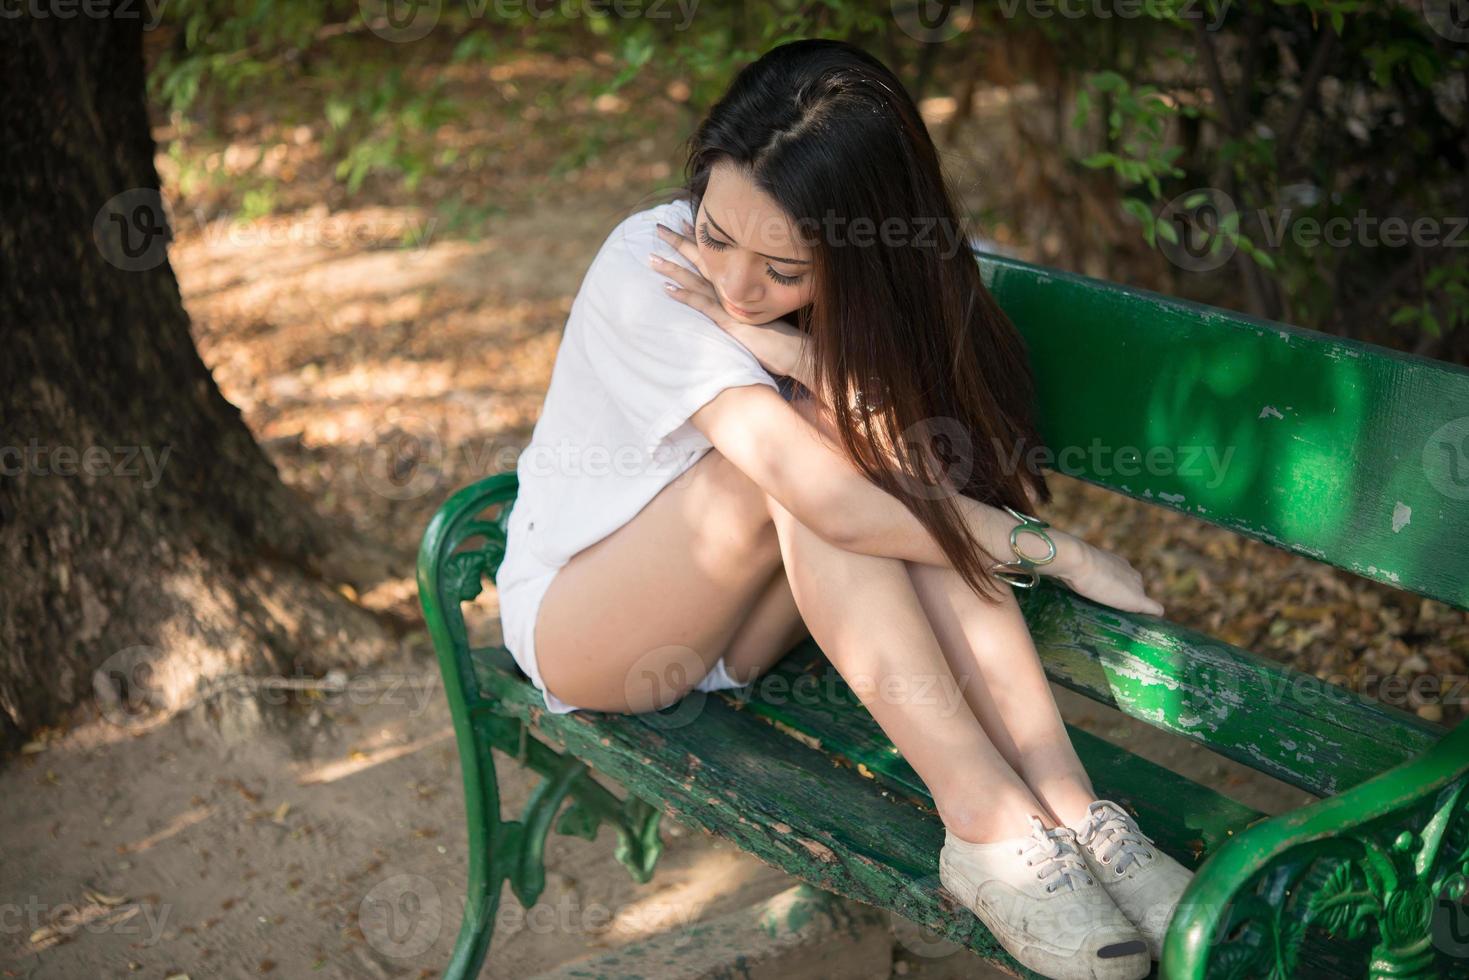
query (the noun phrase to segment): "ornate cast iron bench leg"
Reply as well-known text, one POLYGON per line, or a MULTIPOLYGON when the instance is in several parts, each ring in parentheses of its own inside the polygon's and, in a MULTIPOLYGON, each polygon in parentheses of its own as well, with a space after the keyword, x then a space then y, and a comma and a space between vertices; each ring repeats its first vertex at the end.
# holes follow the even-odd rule
POLYGON ((556 826, 557 832, 593 840, 602 822, 610 823, 619 835, 616 857, 640 884, 651 879, 662 845, 658 832, 660 811, 635 796, 620 800, 593 779, 585 762, 558 752, 531 735, 529 726, 517 718, 495 713, 496 702, 481 695, 475 673, 460 604, 479 595, 485 575, 494 575, 504 554, 505 522, 517 486, 514 472, 493 476, 462 489, 441 507, 425 532, 418 563, 419 594, 438 659, 453 722, 463 772, 468 830, 468 891, 461 927, 444 977, 461 980, 477 976, 491 944, 503 881, 507 881, 524 908, 535 906, 545 886, 544 851, 552 821, 564 800, 572 799, 556 826), (519 820, 503 820, 493 749, 499 749, 543 776, 519 820), (498 502, 499 517, 481 521, 477 515, 498 502), (479 549, 459 550, 467 540, 478 537, 485 541, 479 549))
POLYGON ((661 812, 634 796, 621 801, 593 779, 585 762, 558 752, 532 736, 524 722, 482 710, 473 717, 473 760, 465 766, 469 875, 467 902, 458 938, 445 977, 455 980, 477 976, 491 943, 502 883, 506 880, 524 909, 535 907, 545 886, 544 852, 552 821, 564 800, 572 799, 554 828, 558 833, 594 840, 603 821, 612 825, 619 837, 616 856, 639 884, 651 880, 662 845, 658 830, 661 812), (499 748, 545 777, 533 792, 519 820, 503 821, 492 748, 499 748), (478 784, 478 792, 471 793, 470 785, 478 784))

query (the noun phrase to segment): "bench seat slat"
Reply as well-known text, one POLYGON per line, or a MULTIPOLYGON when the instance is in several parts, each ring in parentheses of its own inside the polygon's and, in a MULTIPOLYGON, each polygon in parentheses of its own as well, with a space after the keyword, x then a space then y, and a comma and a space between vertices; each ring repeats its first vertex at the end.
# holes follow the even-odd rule
POLYGON ((1157 727, 1200 742, 1216 752, 1317 795, 1333 795, 1424 752, 1445 734, 1443 727, 1179 625, 1096 604, 1047 580, 1021 597, 1022 607, 1049 678, 1157 727))
MULTIPOLYGON (((924 783, 813 642, 808 640, 795 649, 751 687, 727 694, 743 709, 853 768, 864 767, 880 785, 938 817, 924 783), (819 690, 823 697, 809 696, 819 690)), ((1263 815, 1254 809, 1068 724, 1068 732, 1099 793, 1130 808, 1160 845, 1192 868, 1222 842, 1263 815)))
POLYGON ((1453 546, 1469 535, 1469 368, 985 253, 976 253, 987 287, 1026 339, 1036 377, 1041 436, 1055 455, 1052 468, 1123 494, 1174 509, 1295 553, 1309 556, 1372 579, 1469 609, 1469 549, 1453 546), (1124 446, 1140 454, 1131 463, 1119 457, 1124 446))
MULTIPOLYGON (((881 747, 886 738, 861 705, 793 712, 789 703, 779 705, 780 720, 760 706, 759 686, 707 695, 696 693, 665 713, 635 716, 581 711, 559 716, 545 711, 540 695, 501 646, 472 650, 474 670, 485 699, 475 709, 518 718, 643 799, 657 802, 668 816, 693 824, 818 887, 892 911, 1023 976, 1033 975, 1018 967, 973 914, 943 891, 936 867, 944 829, 931 807, 908 798, 915 787, 928 800, 915 774, 890 763, 880 778, 866 778, 852 765, 834 764, 834 759, 898 758, 881 747)), ((1100 791, 1129 804, 1157 798, 1140 811, 1162 846, 1193 867, 1201 862, 1190 840, 1206 839, 1205 857, 1230 834, 1259 818, 1259 813, 1080 731, 1077 745, 1100 791), (1159 806, 1174 792, 1176 806, 1166 812, 1159 806)), ((1351 949, 1312 942, 1301 960, 1319 966, 1321 975, 1342 975, 1351 949)), ((809 643, 797 648, 771 674, 800 672, 820 653, 809 643)))
POLYGON ((940 891, 936 857, 943 840, 943 825, 913 804, 883 795, 876 784, 736 706, 725 695, 695 693, 668 712, 667 727, 657 727, 656 717, 580 711, 559 716, 545 711, 540 693, 525 679, 503 647, 471 651, 481 691, 493 699, 494 713, 527 721, 564 744, 566 750, 676 819, 700 826, 771 864, 826 890, 897 912, 988 958, 1015 964, 972 913, 940 891))

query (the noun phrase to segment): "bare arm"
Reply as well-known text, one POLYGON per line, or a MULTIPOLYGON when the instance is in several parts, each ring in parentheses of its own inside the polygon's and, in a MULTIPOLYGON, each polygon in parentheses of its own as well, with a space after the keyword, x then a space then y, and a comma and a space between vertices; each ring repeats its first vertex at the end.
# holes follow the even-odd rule
POLYGON ((822 433, 773 389, 764 385, 747 385, 725 389, 692 414, 689 421, 730 461, 802 523, 827 540, 841 533, 840 501, 853 463, 827 446, 822 433))
MULTIPOLYGON (((868 481, 852 461, 815 426, 770 388, 755 385, 726 389, 693 414, 690 420, 716 448, 810 529, 847 550, 948 567, 952 564, 930 532, 900 500, 868 481)), ((1010 557, 1009 533, 1017 522, 1005 511, 959 495, 959 505, 981 545, 993 555, 1010 557)), ((1054 561, 1040 570, 1053 574, 1076 571, 1084 554, 1084 545, 1068 533, 1053 529, 1049 532, 1058 550, 1054 561)))
MULTIPOLYGON (((691 421, 717 449, 806 526, 846 550, 952 568, 938 541, 901 501, 870 482, 839 446, 827 442, 823 432, 766 385, 746 385, 722 391, 691 416, 691 421)), ((660 259, 653 263, 673 280, 671 296, 702 312, 742 344, 769 372, 795 378, 817 399, 806 337, 783 319, 760 325, 745 325, 726 314, 703 274, 660 259)), ((1145 593, 1139 573, 1125 560, 1058 529, 1048 530, 1056 549, 1055 559, 1037 570, 1055 576, 1083 595, 1118 608, 1160 615, 1164 608, 1145 593)), ((988 553, 1006 561, 1012 556, 1009 537, 1016 521, 1005 511, 953 493, 971 534, 988 553)), ((660 226, 660 236, 698 267, 697 249, 686 239, 660 226)))
MULTIPOLYGON (((849 551, 948 567, 953 565, 935 537, 900 500, 870 482, 840 448, 828 441, 824 433, 768 386, 748 385, 724 390, 691 415, 691 421, 719 451, 806 526, 825 539, 849 551)), ((1056 548, 1056 558, 1036 571, 1059 578, 1077 593, 1115 608, 1155 615, 1165 612, 1162 605, 1147 595, 1140 574, 1126 560, 1059 529, 1047 530, 1056 548)), ((954 495, 971 532, 988 553, 1006 561, 1013 555, 1008 536, 1017 522, 1005 511, 961 495, 954 495)), ((1036 543, 1027 539, 1027 554, 1037 554, 1036 543)))
MULTIPOLYGON (((850 551, 951 567, 951 563, 933 536, 903 502, 870 482, 840 448, 823 438, 816 427, 792 410, 808 435, 801 443, 810 447, 813 460, 802 460, 799 468, 828 483, 816 493, 835 511, 823 536, 850 551)), ((793 378, 828 406, 831 398, 816 393, 806 338, 790 325, 780 320, 756 327, 733 322, 726 329, 757 356, 768 369, 793 378)), ((1016 522, 1006 511, 954 493, 966 521, 984 550, 1007 561, 1011 555, 1009 535, 1016 522)), ((1053 575, 1076 571, 1084 552, 1084 543, 1054 528, 1048 532, 1058 549, 1054 561, 1042 570, 1053 575)), ((786 508, 807 524, 797 511, 786 508)))

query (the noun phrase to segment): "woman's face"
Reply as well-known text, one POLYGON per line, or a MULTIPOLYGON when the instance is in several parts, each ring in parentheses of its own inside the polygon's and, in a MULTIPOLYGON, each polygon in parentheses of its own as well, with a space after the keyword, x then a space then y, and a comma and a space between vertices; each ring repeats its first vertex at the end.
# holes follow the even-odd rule
POLYGON ((723 306, 735 319, 752 324, 769 323, 811 303, 814 292, 811 248, 802 243, 794 223, 772 199, 753 184, 741 170, 724 162, 714 165, 695 222, 695 237, 704 276, 713 286, 723 306))

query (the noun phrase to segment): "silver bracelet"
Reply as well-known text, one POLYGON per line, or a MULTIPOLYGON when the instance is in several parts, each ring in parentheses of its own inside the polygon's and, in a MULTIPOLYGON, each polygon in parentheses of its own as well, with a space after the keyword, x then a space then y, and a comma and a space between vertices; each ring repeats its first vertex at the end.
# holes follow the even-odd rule
POLYGON ((1016 556, 1014 561, 995 563, 990 570, 991 574, 1015 587, 1030 588, 1037 584, 1040 576, 1035 569, 1053 561, 1057 553, 1055 544, 1045 530, 1051 526, 1041 519, 1019 512, 1007 505, 1002 505, 1004 509, 1019 522, 1010 532, 1009 543, 1016 556), (1034 534, 1046 543, 1049 552, 1042 558, 1032 558, 1024 554, 1019 547, 1019 536, 1026 533, 1034 534))

